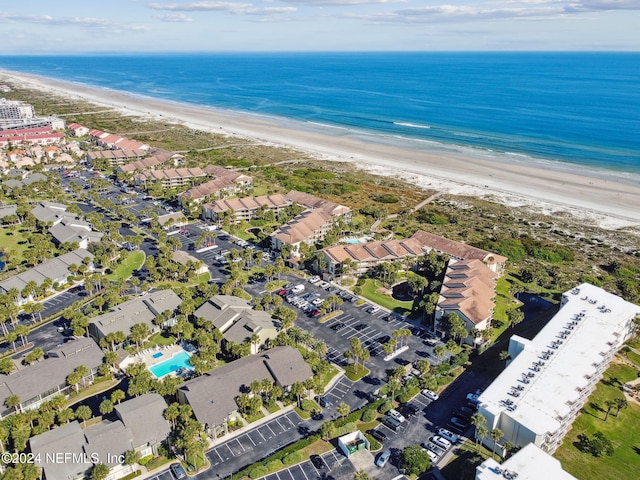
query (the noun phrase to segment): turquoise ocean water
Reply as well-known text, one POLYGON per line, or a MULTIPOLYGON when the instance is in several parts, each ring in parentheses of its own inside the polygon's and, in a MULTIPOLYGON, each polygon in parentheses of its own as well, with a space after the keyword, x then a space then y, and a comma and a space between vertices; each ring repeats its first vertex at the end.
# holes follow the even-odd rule
POLYGON ((640 53, 235 53, 231 54, 170 54, 44 56, 0 56, 0 68, 24 72, 161 99, 284 119, 304 128, 317 129, 333 135, 349 135, 372 142, 381 142, 434 150, 443 149, 465 150, 510 162, 541 162, 567 168, 606 170, 632 181, 640 177, 640 53))

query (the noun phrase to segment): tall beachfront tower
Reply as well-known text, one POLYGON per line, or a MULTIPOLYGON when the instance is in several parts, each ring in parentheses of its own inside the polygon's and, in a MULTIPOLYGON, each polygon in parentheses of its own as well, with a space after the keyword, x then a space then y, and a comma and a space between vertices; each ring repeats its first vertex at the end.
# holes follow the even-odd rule
MULTIPOLYGON (((497 428, 505 433, 499 444, 509 442, 516 446, 525 446, 531 442, 548 453, 553 453, 571 427, 572 423, 603 375, 614 355, 633 332, 635 318, 640 316, 640 307, 590 284, 585 283, 563 294, 560 310, 532 341, 513 335, 509 345, 510 363, 498 377, 479 397, 479 411, 487 420, 487 429, 497 428)), ((486 437, 483 442, 493 449, 492 439, 486 437)))

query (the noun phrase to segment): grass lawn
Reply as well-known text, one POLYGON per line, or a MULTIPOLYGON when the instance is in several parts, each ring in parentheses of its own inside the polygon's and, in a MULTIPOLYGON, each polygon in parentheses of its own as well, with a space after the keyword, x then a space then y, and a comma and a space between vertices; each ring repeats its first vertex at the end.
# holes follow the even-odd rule
POLYGON ((252 423, 264 417, 265 416, 263 412, 258 412, 257 414, 250 416, 245 417, 245 419, 248 423, 252 423))
POLYGON ((615 407, 611 412, 606 422, 604 420, 606 413, 605 400, 623 397, 622 388, 624 383, 637 378, 638 370, 625 364, 613 363, 605 373, 604 377, 573 424, 572 430, 568 433, 560 447, 554 455, 561 462, 564 469, 579 479, 589 480, 596 478, 603 480, 626 480, 637 479, 640 468, 640 444, 636 433, 640 430, 640 405, 629 403, 628 408, 622 409, 617 418, 615 407), (613 456, 594 457, 590 454, 581 452, 576 446, 578 435, 582 433, 591 437, 598 430, 613 443, 614 451, 613 456))
POLYGON ((337 310, 321 317, 318 321, 318 322, 322 324, 328 322, 328 321, 341 315, 344 312, 341 310, 337 310))
POLYGON ((639 367, 640 367, 640 355, 626 347, 623 347, 622 351, 622 355, 635 364, 639 367))
POLYGON ((461 480, 471 480, 475 479, 475 467, 491 456, 491 452, 481 445, 477 446, 472 441, 468 441, 453 450, 454 455, 447 465, 441 468, 441 473, 447 478, 461 480))
POLYGON ((277 403, 275 403, 271 406, 268 406, 266 407, 270 414, 272 414, 276 412, 281 409, 277 403))
POLYGON ((410 312, 413 304, 411 301, 399 301, 392 298, 391 296, 379 293, 377 290, 382 287, 382 284, 376 280, 372 279, 367 279, 362 287, 362 296, 373 302, 382 306, 390 310, 404 315, 405 314, 410 312))
POLYGON ((23 259, 22 254, 29 246, 25 236, 20 230, 20 225, 13 233, 8 226, 0 228, 0 245, 3 251, 15 256, 15 260, 14 265, 21 263, 23 259))
POLYGON ((350 381, 356 382, 362 378, 370 373, 370 372, 367 368, 363 368, 360 364, 356 372, 353 364, 349 364, 345 369, 345 375, 350 381))
POLYGON ((72 393, 66 403, 67 407, 71 406, 77 403, 86 398, 90 397, 99 393, 110 389, 121 382, 118 380, 110 380, 108 381, 100 382, 89 386, 89 387, 80 390, 78 394, 72 393))
POLYGON ((125 280, 131 277, 133 272, 141 268, 145 260, 145 255, 143 251, 133 251, 135 252, 130 252, 126 259, 118 265, 118 266, 112 273, 107 276, 107 280, 116 281, 120 279, 125 280))
POLYGON ((176 343, 176 338, 166 332, 162 331, 154 334, 144 343, 144 348, 151 348, 158 345, 164 346, 167 345, 172 345, 176 343))

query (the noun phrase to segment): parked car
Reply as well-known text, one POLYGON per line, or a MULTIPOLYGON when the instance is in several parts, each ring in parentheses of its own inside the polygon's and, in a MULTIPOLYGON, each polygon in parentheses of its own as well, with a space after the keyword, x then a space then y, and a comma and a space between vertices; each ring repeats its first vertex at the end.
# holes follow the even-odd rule
POLYGON ((295 294, 298 294, 304 291, 305 290, 305 286, 302 284, 298 284, 291 289, 291 292, 295 294))
POLYGON ((445 449, 447 449, 451 447, 452 446, 451 442, 443 437, 437 435, 431 438, 431 442, 445 449))
POLYGON ((355 331, 360 331, 366 328, 367 326, 366 324, 362 323, 360 323, 353 327, 355 331))
POLYGON ((476 392, 477 393, 471 394, 473 393, 469 393, 466 398, 468 406, 469 405, 475 407, 478 405, 479 401, 480 394, 476 392))
POLYGON ((438 430, 438 434, 442 437, 448 440, 453 444, 457 443, 459 439, 458 435, 457 435, 447 429, 441 428, 438 430))
POLYGON ((428 449, 425 448, 421 449, 426 452, 432 464, 434 464, 438 461, 439 457, 432 451, 428 449))
POLYGON ((323 408, 329 407, 331 404, 331 403, 327 398, 326 396, 317 396, 316 399, 317 403, 323 408))
POLYGON ((308 282, 314 284, 320 281, 320 277, 316 275, 308 279, 308 282))
POLYGON ((400 427, 400 422, 391 416, 386 415, 381 419, 381 423, 383 424, 392 430, 395 431, 400 427))
POLYGON ((379 468, 383 468, 386 464, 391 456, 391 452, 387 450, 381 453, 376 460, 376 464, 379 468))
POLYGON ((432 401, 435 401, 439 399, 439 395, 431 390, 425 389, 423 391, 422 389, 422 394, 432 401))
POLYGON ((419 410, 419 408, 412 404, 409 403, 402 405, 396 409, 405 417, 408 418, 413 416, 417 414, 419 410))
POLYGON ((405 422, 406 420, 406 418, 399 412, 395 409, 392 409, 388 411, 387 414, 395 419, 401 423, 405 422))
POLYGON ((313 465, 316 469, 324 469, 325 465, 324 461, 320 455, 314 454, 315 455, 311 455, 310 459, 313 465))
POLYGON ((369 434, 370 433, 372 437, 380 442, 384 442, 387 438, 386 434, 383 431, 374 429, 375 430, 370 430, 369 434))
POLYGON ((465 429, 467 428, 469 424, 465 421, 457 417, 452 417, 450 420, 451 425, 452 425, 459 429, 465 429))
POLYGON ((187 478, 186 472, 180 463, 172 463, 170 467, 172 473, 175 477, 178 480, 187 478))
POLYGON ((371 305, 367 310, 368 313, 372 314, 377 313, 380 309, 380 307, 373 305, 371 305))
POLYGON ((343 324, 345 323, 339 322, 330 327, 331 329, 332 330, 336 332, 342 329, 347 325, 343 324))
POLYGON ((426 442, 422 445, 422 446, 428 450, 432 451, 434 453, 439 457, 442 457, 446 452, 446 450, 430 441, 426 442))

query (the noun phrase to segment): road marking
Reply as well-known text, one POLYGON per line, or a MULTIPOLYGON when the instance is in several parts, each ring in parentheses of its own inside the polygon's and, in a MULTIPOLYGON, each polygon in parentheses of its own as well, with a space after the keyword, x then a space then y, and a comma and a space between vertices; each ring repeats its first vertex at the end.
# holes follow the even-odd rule
POLYGON ((235 458, 235 454, 234 453, 229 446, 227 442, 225 445, 231 454, 233 458, 234 456, 235 458))
POLYGON ((299 464, 297 465, 304 475, 307 480, 309 480, 308 477, 305 472, 302 468, 301 464, 299 464))
POLYGON ((239 445, 242 449, 243 451, 247 451, 246 450, 242 444, 240 443, 239 438, 240 437, 236 438, 236 440, 239 445))

